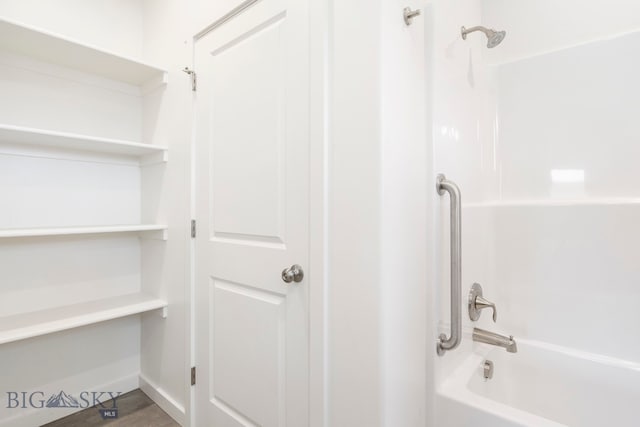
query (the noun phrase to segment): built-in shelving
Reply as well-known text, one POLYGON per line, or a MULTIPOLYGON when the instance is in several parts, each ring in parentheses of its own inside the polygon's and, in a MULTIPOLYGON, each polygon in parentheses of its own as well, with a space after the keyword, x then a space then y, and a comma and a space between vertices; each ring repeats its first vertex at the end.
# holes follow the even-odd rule
POLYGON ((166 70, 129 58, 56 34, 16 22, 0 19, 0 48, 24 55, 43 61, 135 85, 141 86, 150 83, 157 82, 166 83, 166 70))
POLYGON ((164 239, 166 239, 166 235, 167 225, 145 224, 141 225, 127 225, 105 226, 64 227, 40 228, 6 229, 0 229, 0 238, 40 237, 51 236, 79 235, 88 234, 123 233, 139 232, 146 233, 158 232, 162 233, 164 239))
POLYGON ((0 124, 0 144, 15 144, 69 150, 108 154, 122 155, 143 158, 152 156, 161 161, 167 161, 167 148, 163 147, 116 139, 103 138, 92 136, 61 132, 4 124, 0 124))
POLYGON ((101 322, 167 307, 167 302, 141 293, 137 293, 76 304, 16 315, 0 317, 0 344, 12 342, 101 322))
MULTIPOLYGON (((2 379, 7 387, 20 390, 21 384, 88 390, 110 384, 115 390, 136 387, 139 368, 160 360, 154 355, 166 350, 165 342, 145 335, 142 322, 159 331, 169 326, 165 320, 170 303, 168 288, 174 285, 158 270, 167 245, 168 227, 162 221, 168 157, 165 135, 158 131, 158 109, 168 77, 167 70, 116 52, 128 52, 125 42, 109 43, 114 52, 86 43, 102 34, 89 28, 58 29, 66 34, 78 34, 77 39, 0 17, 0 82, 3 88, 0 103, 4 116, 0 122, 0 195, 6 208, 0 216, 0 243, 2 274, 0 314, 0 352, 9 363, 29 352, 61 354, 61 369, 12 363, 2 379), (103 344, 115 340, 115 347, 106 353, 103 344)), ((27 425, 40 425, 54 420, 59 414, 32 413, 7 421, 27 425)), ((47 27, 46 19, 34 19, 47 27)))

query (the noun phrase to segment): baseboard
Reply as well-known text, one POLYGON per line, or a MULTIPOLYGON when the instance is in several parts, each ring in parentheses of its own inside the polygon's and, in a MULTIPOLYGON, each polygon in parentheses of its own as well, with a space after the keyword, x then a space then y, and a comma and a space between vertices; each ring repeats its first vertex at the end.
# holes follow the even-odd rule
MULTIPOLYGON (((63 414, 60 409, 34 409, 21 411, 18 415, 10 418, 6 418, 0 421, 0 426, 13 427, 30 427, 42 425, 83 410, 84 408, 74 408, 75 409, 64 410, 63 414)), ((126 393, 139 388, 139 379, 137 374, 133 374, 108 383, 90 387, 87 387, 87 390, 115 391, 126 393)), ((106 401, 110 399, 107 396, 100 401, 106 401)))
POLYGON ((185 425, 186 415, 185 407, 179 403, 160 387, 141 373, 139 376, 139 388, 148 396, 163 410, 173 418, 180 426, 185 425))

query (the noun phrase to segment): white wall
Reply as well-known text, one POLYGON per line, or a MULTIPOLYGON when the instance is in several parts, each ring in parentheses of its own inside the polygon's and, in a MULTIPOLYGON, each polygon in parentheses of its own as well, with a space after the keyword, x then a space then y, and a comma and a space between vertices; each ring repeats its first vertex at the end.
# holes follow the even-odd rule
POLYGON ((7 52, 0 54, 0 71, 3 77, 0 83, 0 89, 5 99, 13 101, 0 103, 0 115, 2 123, 86 135, 98 135, 102 137, 137 141, 141 141, 142 106, 139 89, 130 85, 105 79, 7 52))
POLYGON ((634 0, 591 0, 587 2, 576 0, 566 0, 559 2, 552 0, 482 0, 482 8, 483 22, 488 26, 508 30, 508 38, 500 47, 486 52, 490 63, 506 62, 587 43, 638 30, 638 21, 640 13, 640 4, 634 0))
POLYGON ((108 50, 127 56, 138 58, 142 54, 143 32, 143 14, 142 1, 138 0, 22 0, 0 0, 0 13, 3 18, 12 20, 40 28, 108 50))
MULTIPOLYGON (((331 2, 330 31, 329 194, 328 397, 328 426, 374 426, 425 425, 427 416, 425 352, 429 351, 427 337, 426 304, 427 275, 425 265, 427 246, 426 226, 427 160, 428 146, 425 142, 424 51, 424 19, 416 18, 412 27, 406 27, 402 18, 403 2, 336 2, 331 2), (354 32, 354 18, 358 23, 354 32)), ((424 9, 424 2, 412 2, 411 7, 424 9)))
POLYGON ((192 103, 193 93, 188 75, 180 71, 187 66, 192 67, 192 36, 196 31, 189 23, 190 4, 180 1, 144 1, 144 58, 169 70, 169 83, 164 90, 147 95, 144 102, 143 137, 146 142, 169 146, 169 160, 166 165, 145 168, 142 180, 142 218, 147 221, 165 223, 169 225, 169 238, 168 242, 145 241, 143 248, 142 288, 150 293, 159 295, 169 301, 169 317, 161 323, 151 316, 143 316, 141 362, 142 388, 167 412, 183 425, 189 425, 191 348, 190 325, 191 284, 190 279, 190 241, 191 195, 189 189, 191 184, 190 165, 192 103))
POLYGON ((430 147, 426 139, 425 28, 429 18, 422 15, 415 18, 411 26, 407 26, 402 19, 402 8, 409 6, 425 13, 426 2, 420 1, 409 2, 397 0, 382 2, 381 17, 381 112, 380 123, 381 145, 380 151, 381 171, 381 259, 380 272, 381 276, 380 317, 382 328, 381 355, 383 386, 383 409, 382 426, 424 426, 428 417, 427 406, 427 376, 426 367, 427 353, 432 352, 431 340, 427 340, 427 323, 432 320, 427 308, 427 249, 430 236, 427 232, 427 201, 433 188, 431 184, 430 147))
POLYGON ((382 425, 383 408, 381 402, 383 386, 381 352, 382 338, 381 313, 381 211, 381 160, 380 27, 381 1, 359 1, 347 2, 333 1, 330 6, 329 87, 329 228, 328 329, 328 425, 337 426, 359 425, 376 426, 382 425), (358 16, 358 31, 353 30, 354 16, 358 16))

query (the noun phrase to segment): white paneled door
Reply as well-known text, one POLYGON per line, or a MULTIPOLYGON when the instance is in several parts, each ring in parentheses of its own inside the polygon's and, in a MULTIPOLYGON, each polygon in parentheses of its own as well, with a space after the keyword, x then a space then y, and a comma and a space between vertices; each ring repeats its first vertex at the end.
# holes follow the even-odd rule
POLYGON ((309 63, 308 5, 306 0, 262 0, 218 26, 196 42, 195 67, 198 74, 196 133, 196 191, 197 211, 195 317, 197 382, 195 391, 196 425, 204 427, 245 426, 278 426, 303 427, 309 425, 308 324, 308 278, 284 283, 282 270, 296 264, 305 269, 309 266, 309 63))

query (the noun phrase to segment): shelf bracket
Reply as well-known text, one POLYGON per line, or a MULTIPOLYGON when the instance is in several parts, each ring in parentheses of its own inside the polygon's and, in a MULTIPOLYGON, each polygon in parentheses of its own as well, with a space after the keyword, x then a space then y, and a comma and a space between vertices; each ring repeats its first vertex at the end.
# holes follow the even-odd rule
POLYGON ((168 85, 168 72, 161 72, 161 75, 143 84, 141 88, 141 94, 146 95, 154 91, 159 88, 168 85))
POLYGON ((140 163, 141 166, 148 166, 160 164, 168 162, 168 150, 163 150, 156 153, 146 155, 141 158, 140 163))
POLYGON ((166 306, 162 308, 162 318, 165 319, 168 317, 168 306, 166 306))
POLYGON ((166 241, 168 240, 168 232, 167 228, 162 230, 152 231, 147 231, 140 233, 140 238, 144 239, 148 239, 166 241))

